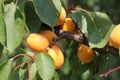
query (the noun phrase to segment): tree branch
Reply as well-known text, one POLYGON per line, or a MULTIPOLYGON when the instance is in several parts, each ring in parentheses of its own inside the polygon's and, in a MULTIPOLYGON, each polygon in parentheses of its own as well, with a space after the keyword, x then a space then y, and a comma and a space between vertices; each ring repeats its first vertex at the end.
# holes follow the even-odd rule
POLYGON ((119 66, 115 68, 113 68, 113 69, 108 71, 108 72, 105 73, 100 75, 100 77, 106 77, 110 74, 116 71, 120 70, 120 66, 119 66))

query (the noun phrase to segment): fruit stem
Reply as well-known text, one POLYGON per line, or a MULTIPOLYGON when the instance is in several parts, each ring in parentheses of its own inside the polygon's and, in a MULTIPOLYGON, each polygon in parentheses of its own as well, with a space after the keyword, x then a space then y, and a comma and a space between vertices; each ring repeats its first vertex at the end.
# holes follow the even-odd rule
POLYGON ((119 66, 115 68, 113 68, 113 69, 108 71, 108 72, 101 74, 100 77, 106 77, 110 74, 116 71, 120 70, 120 66, 119 66))
POLYGON ((56 42, 60 40, 60 37, 59 37, 55 39, 54 39, 52 43, 47 47, 50 48, 56 43, 56 42))

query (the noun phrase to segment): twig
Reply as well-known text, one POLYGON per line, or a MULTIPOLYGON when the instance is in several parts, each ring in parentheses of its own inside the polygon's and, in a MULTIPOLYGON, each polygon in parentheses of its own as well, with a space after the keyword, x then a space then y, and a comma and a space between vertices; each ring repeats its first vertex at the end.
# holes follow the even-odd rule
POLYGON ((30 80, 30 63, 28 61, 27 65, 28 73, 28 80, 30 80))
POLYGON ((16 70, 25 64, 30 62, 32 59, 30 59, 27 61, 22 63, 13 69, 16 70))
POLYGON ((80 43, 84 42, 84 38, 85 39, 82 33, 77 34, 65 31, 61 30, 59 32, 60 36, 59 36, 61 39, 64 38, 76 41, 76 42, 80 42, 80 43))
POLYGON ((32 58, 30 55, 26 54, 18 54, 14 56, 13 59, 17 59, 15 58, 22 56, 27 56, 31 58, 32 58))
POLYGON ((50 48, 58 41, 61 39, 64 39, 62 38, 73 40, 77 42, 83 43, 85 41, 85 37, 82 33, 80 34, 81 33, 77 34, 73 33, 61 30, 59 30, 56 32, 60 35, 55 39, 54 38, 53 42, 48 45, 48 47, 42 52, 45 52, 50 48))
POLYGON ((17 7, 18 1, 18 0, 16 0, 15 4, 17 7))
POLYGON ((113 68, 113 69, 108 71, 108 72, 101 74, 100 77, 106 77, 110 74, 116 71, 120 70, 120 66, 119 66, 115 68, 113 68))
POLYGON ((119 50, 114 48, 115 47, 108 46, 106 46, 102 48, 96 48, 92 49, 100 53, 101 54, 107 54, 105 53, 111 54, 115 56, 119 56, 119 50))
POLYGON ((37 55, 36 55, 32 57, 28 60, 27 61, 20 64, 16 67, 13 69, 16 70, 25 64, 29 63, 30 62, 35 60, 37 55))
POLYGON ((82 8, 76 8, 73 10, 78 10, 82 11, 86 13, 90 16, 91 16, 89 12, 86 10, 82 8))

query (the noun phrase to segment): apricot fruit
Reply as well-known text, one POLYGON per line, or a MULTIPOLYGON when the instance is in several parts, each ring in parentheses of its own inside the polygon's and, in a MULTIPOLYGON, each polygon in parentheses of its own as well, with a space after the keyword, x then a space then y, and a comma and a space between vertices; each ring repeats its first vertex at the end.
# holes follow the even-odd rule
POLYGON ((50 55, 54 61, 55 63, 55 68, 57 69, 61 68, 62 64, 63 66, 64 61, 64 57, 62 52, 59 47, 55 46, 51 46, 53 47, 49 49, 46 53, 50 55))
POLYGON ((48 46, 50 42, 49 41, 45 36, 41 34, 32 33, 27 37, 26 42, 31 49, 35 51, 40 52, 44 51, 48 46))
POLYGON ((62 26, 62 30, 70 32, 74 32, 75 28, 75 24, 72 19, 73 18, 66 18, 64 24, 62 26))
POLYGON ((77 55, 80 61, 84 63, 89 63, 93 60, 94 56, 94 51, 90 48, 87 46, 83 44, 81 44, 78 49, 77 51, 77 55))
POLYGON ((63 24, 65 20, 66 16, 66 12, 64 8, 62 7, 61 6, 61 11, 57 21, 56 24, 56 26, 59 26, 63 24))
POLYGON ((112 46, 118 49, 120 48, 120 24, 116 26, 113 30, 110 35, 110 39, 112 46))
POLYGON ((53 32, 49 30, 45 30, 40 33, 47 37, 50 42, 52 42, 54 38, 55 40, 57 37, 57 35, 53 32))

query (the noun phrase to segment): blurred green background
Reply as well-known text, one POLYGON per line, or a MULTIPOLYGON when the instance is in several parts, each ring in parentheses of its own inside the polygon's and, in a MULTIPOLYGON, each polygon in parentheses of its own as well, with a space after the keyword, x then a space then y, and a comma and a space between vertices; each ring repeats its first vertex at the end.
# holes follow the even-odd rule
POLYGON ((62 0, 65 4, 66 7, 69 8, 72 6, 77 7, 78 6, 85 9, 89 11, 99 11, 107 13, 108 15, 112 20, 114 24, 116 24, 120 23, 120 0, 62 0))

